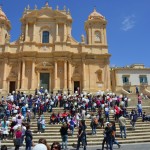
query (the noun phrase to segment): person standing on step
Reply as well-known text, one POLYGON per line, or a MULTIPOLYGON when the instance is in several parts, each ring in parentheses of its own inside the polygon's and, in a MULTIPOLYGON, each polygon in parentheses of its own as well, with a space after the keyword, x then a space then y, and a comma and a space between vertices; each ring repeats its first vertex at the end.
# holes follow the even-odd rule
POLYGON ((45 121, 44 116, 43 114, 41 117, 41 123, 42 133, 46 132, 45 131, 46 126, 45 123, 46 125, 45 121))
POLYGON ((67 150, 68 140, 68 127, 66 123, 63 123, 62 128, 61 126, 60 132, 62 140, 62 148, 63 150, 65 145, 65 150, 67 150))
POLYGON ((27 125, 26 128, 25 134, 26 148, 25 150, 31 150, 32 142, 33 136, 32 138, 32 133, 30 129, 30 125, 27 125))
POLYGON ((136 87, 136 92, 137 96, 139 94, 139 90, 137 85, 136 87))
POLYGON ((112 130, 112 142, 113 144, 117 144, 119 149, 121 146, 118 142, 115 137, 116 137, 116 129, 115 122, 114 121, 110 122, 112 123, 112 128, 111 126, 112 130))
POLYGON ((37 126, 38 130, 37 134, 40 133, 41 133, 42 127, 41 120, 41 116, 39 114, 39 117, 37 119, 37 126))
POLYGON ((119 125, 120 129, 121 138, 123 138, 122 132, 124 132, 124 138, 126 138, 126 118, 122 116, 124 115, 121 114, 118 121, 119 121, 119 125))
POLYGON ((108 144, 110 148, 110 150, 114 149, 113 148, 113 141, 112 130, 113 132, 112 128, 112 124, 109 122, 107 122, 107 126, 105 128, 104 134, 104 138, 102 144, 102 150, 104 150, 104 145, 106 142, 107 148, 108 150, 108 144))
POLYGON ((27 109, 24 103, 22 109, 21 107, 21 112, 24 117, 24 120, 26 120, 26 115, 27 109))
POLYGON ((7 137, 9 133, 8 132, 9 121, 6 120, 6 118, 5 116, 3 120, 0 124, 1 124, 1 126, 3 137, 2 139, 5 140, 7 140, 7 137))
POLYGON ((18 126, 17 130, 15 132, 15 137, 14 142, 15 150, 19 150, 19 148, 22 144, 22 137, 21 126, 18 126))
POLYGON ((70 125, 71 135, 73 136, 74 133, 75 123, 73 120, 73 119, 72 117, 69 123, 70 125))
POLYGON ((137 104, 138 116, 140 117, 141 116, 142 118, 142 104, 140 103, 137 104))
POLYGON ((135 112, 131 114, 131 121, 132 129, 135 129, 135 125, 138 118, 138 115, 136 111, 135 112))
POLYGON ((81 120, 79 123, 79 128, 77 137, 78 137, 77 145, 77 149, 75 150, 79 150, 80 146, 80 142, 82 142, 83 150, 86 150, 87 141, 86 138, 86 128, 87 128, 85 124, 85 120, 81 120))

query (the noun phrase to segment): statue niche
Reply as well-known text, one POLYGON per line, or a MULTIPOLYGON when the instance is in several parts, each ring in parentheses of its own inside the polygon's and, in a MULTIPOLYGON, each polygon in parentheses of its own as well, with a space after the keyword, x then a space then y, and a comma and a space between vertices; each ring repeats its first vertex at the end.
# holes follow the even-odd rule
POLYGON ((96 71, 97 80, 95 81, 98 83, 102 83, 102 69, 101 71, 100 69, 96 71))

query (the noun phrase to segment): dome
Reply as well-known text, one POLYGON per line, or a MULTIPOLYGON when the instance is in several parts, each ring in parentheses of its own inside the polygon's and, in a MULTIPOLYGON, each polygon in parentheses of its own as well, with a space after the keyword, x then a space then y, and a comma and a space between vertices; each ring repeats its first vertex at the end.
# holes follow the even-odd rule
POLYGON ((0 8, 0 19, 5 20, 7 20, 7 18, 4 12, 3 13, 1 6, 0 8))
POLYGON ((94 9, 94 11, 89 15, 88 20, 97 19, 105 19, 105 17, 101 15, 101 14, 96 11, 96 9, 94 9))

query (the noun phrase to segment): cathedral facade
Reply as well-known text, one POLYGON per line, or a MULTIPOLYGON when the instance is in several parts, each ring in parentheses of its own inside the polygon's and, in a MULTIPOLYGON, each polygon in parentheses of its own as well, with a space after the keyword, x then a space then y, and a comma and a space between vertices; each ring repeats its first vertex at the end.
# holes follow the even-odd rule
POLYGON ((16 41, 10 43, 10 36, 11 24, 4 12, 0 9, 0 79, 0 89, 2 94, 3 94, 17 90, 24 91, 31 93, 37 88, 43 87, 49 91, 55 93, 59 91, 73 93, 78 90, 86 92, 95 92, 99 90, 103 90, 110 89, 110 72, 109 63, 110 55, 108 51, 106 32, 106 26, 107 22, 104 16, 103 16, 94 9, 94 10, 87 18, 84 25, 86 35, 81 35, 81 41, 77 42, 73 37, 71 32, 72 28, 72 18, 70 12, 65 7, 62 11, 57 8, 54 11, 46 2, 45 6, 38 10, 36 6, 33 11, 29 7, 25 9, 21 21, 21 34, 16 41))

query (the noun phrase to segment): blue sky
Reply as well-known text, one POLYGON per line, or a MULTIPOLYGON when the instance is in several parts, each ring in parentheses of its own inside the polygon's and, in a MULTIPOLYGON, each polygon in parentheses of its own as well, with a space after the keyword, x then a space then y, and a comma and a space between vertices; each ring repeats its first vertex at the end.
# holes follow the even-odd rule
MULTIPOLYGON (((87 19, 90 13, 93 11, 94 7, 96 7, 97 12, 101 13, 106 18, 108 22, 107 27, 107 36, 109 53, 112 55, 110 61, 111 66, 117 65, 115 66, 123 66, 130 65, 136 63, 143 63, 146 67, 150 67, 150 63, 149 59, 150 55, 150 17, 147 15, 150 15, 150 0, 48 0, 50 6, 54 9, 56 9, 57 4, 62 11, 64 5, 66 5, 67 9, 69 8, 73 19, 72 30, 72 35, 76 40, 80 42, 81 34, 85 34, 84 27, 84 23, 87 19)), ((20 18, 21 18, 25 7, 29 4, 31 9, 35 9, 34 8, 35 3, 39 9, 45 5, 46 0, 0 0, 1 5, 2 3, 2 8, 5 13, 10 21, 12 26, 11 33, 10 31, 11 37, 11 41, 17 40, 20 34, 21 30, 20 18)))

